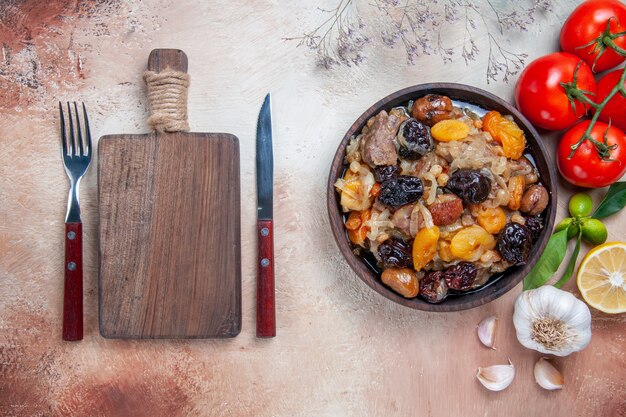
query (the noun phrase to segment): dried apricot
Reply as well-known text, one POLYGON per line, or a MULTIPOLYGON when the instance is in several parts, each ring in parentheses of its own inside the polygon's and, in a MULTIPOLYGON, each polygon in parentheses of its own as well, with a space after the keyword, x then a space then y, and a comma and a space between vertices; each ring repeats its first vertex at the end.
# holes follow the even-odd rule
POLYGON ((477 225, 473 225, 460 230, 453 238, 450 245, 450 250, 453 256, 460 259, 472 262, 478 260, 486 250, 494 249, 496 242, 494 238, 491 234, 481 227, 477 225))
POLYGON ((345 225, 348 230, 348 235, 350 240, 353 244, 363 246, 367 233, 371 228, 365 224, 371 217, 371 211, 370 209, 359 212, 351 212, 349 217, 345 224, 345 225))
POLYGON ((412 298, 417 296, 419 291, 418 280, 415 272, 407 268, 389 268, 384 270, 381 276, 382 282, 392 288, 392 289, 406 298, 412 298))
POLYGON ((419 271, 427 265, 434 257, 437 253, 437 244, 440 234, 439 228, 436 226, 431 227, 426 227, 419 230, 415 237, 412 254, 413 254, 413 262, 415 270, 419 271))
POLYGON ((345 223, 345 225, 346 229, 351 230, 355 230, 359 228, 361 226, 362 222, 361 217, 361 213, 359 212, 355 211, 351 212, 348 218, 345 223))
POLYGON ((515 122, 504 117, 498 111, 491 111, 484 115, 482 129, 487 132, 498 142, 502 144, 505 157, 515 159, 519 159, 522 155, 526 145, 526 141, 524 133, 515 122))
POLYGON ((508 204, 508 208, 512 210, 519 210, 524 192, 525 184, 525 176, 514 176, 509 179, 508 188, 509 193, 510 197, 508 204))
POLYGON ((476 210, 477 221, 479 225, 485 229, 488 233, 492 234, 496 234, 505 226, 506 222, 506 215, 503 209, 499 207, 489 208, 479 206, 476 210))
POLYGON ((467 137, 470 131, 470 127, 462 121, 457 119, 447 119, 436 123, 431 129, 431 135, 437 140, 443 142, 447 142, 461 140, 467 137))

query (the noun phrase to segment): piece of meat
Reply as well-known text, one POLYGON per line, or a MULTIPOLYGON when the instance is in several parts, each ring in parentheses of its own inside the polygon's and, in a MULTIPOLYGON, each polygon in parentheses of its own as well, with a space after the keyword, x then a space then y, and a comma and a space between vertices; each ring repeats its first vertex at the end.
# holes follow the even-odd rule
POLYGON ((460 217, 463 212, 463 207, 462 200, 454 194, 444 194, 438 196, 433 204, 431 204, 428 208, 432 215, 433 223, 438 226, 444 226, 452 224, 460 217))
POLYGON ((363 161, 372 167, 387 165, 396 165, 398 158, 393 140, 397 133, 399 126, 402 120, 394 115, 390 115, 384 110, 371 119, 372 123, 368 122, 368 131, 361 136, 361 153, 363 161))

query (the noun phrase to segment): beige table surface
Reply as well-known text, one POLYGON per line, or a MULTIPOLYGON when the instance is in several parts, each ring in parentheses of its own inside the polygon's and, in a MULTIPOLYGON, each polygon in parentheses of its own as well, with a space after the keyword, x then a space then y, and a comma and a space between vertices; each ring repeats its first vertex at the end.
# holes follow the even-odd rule
MULTIPOLYGON (((487 34, 477 35, 480 57, 467 66, 459 56, 445 66, 438 55, 420 57, 415 66, 406 66, 402 48, 391 50, 374 41, 362 66, 328 71, 316 68, 313 53, 281 39, 313 28, 323 17, 314 1, 90 1, 29 0, 1 2, 0 128, 0 416, 352 416, 626 416, 625 318, 593 312, 593 339, 587 350, 555 361, 567 380, 562 392, 546 392, 536 385, 531 371, 539 354, 521 347, 515 337, 510 316, 521 285, 497 301, 470 311, 434 315, 397 306, 363 285, 340 256, 329 229, 325 204, 325 187, 330 162, 341 136, 362 111, 380 98, 405 86, 432 81, 451 81, 472 84, 511 100, 514 83, 485 82, 487 34), (176 47, 187 51, 192 82, 189 100, 191 130, 235 133, 241 140, 243 330, 236 339, 221 341, 128 341, 103 339, 98 333, 97 286, 96 160, 80 188, 84 227, 85 297, 85 339, 78 343, 61 342, 64 216, 68 183, 59 158, 57 100, 84 100, 90 108, 93 135, 146 132, 147 105, 141 75, 151 48, 176 47), (255 126, 260 103, 267 92, 272 91, 275 138, 275 208, 277 337, 268 341, 255 339, 255 126), (487 392, 475 379, 476 367, 505 362, 509 357, 516 367, 518 376, 505 392, 487 392), (478 343, 474 326, 491 313, 500 317, 499 349, 493 352, 478 343)), ((509 49, 528 52, 530 59, 556 49, 559 24, 577 2, 554 2, 554 11, 537 19, 524 34, 511 33, 509 49)), ((626 214, 608 219, 609 240, 626 240, 626 214)), ((564 185, 559 194, 559 218, 563 217, 570 190, 564 185)), ((459 46, 463 32, 445 33, 447 41, 459 46)), ((566 287, 579 297, 572 282, 566 287)), ((332 0, 319 5, 333 8, 332 0)))

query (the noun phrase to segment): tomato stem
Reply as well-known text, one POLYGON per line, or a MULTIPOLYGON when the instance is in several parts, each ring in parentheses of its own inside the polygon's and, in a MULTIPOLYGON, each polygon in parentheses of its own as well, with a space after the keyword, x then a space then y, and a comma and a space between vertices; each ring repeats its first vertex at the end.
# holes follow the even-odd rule
MULTIPOLYGON (((593 144, 601 159, 608 161, 614 161, 610 157, 610 153, 617 145, 609 145, 608 142, 607 132, 605 131, 603 143, 592 138, 591 132, 600 114, 609 101, 618 93, 626 96, 626 90, 624 83, 626 80, 626 66, 622 71, 622 73, 618 82, 609 93, 602 102, 598 103, 594 102, 583 94, 581 94, 579 89, 568 85, 565 88, 567 93, 568 88, 578 91, 568 92, 571 96, 582 102, 593 106, 596 110, 588 126, 583 135, 577 143, 571 145, 571 151, 567 159, 571 159, 576 151, 585 140, 589 140, 593 144)), ((609 129, 612 123, 609 120, 609 129)), ((576 79, 576 74, 574 78, 576 79)))

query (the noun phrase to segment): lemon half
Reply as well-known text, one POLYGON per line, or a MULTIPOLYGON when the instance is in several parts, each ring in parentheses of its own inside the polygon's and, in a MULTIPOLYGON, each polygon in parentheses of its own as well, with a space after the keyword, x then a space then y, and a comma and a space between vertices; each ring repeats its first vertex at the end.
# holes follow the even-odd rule
POLYGON ((586 255, 581 264, 577 276, 577 285, 582 296, 589 305, 605 313, 614 314, 626 312, 626 242, 609 242, 594 248, 586 255))

